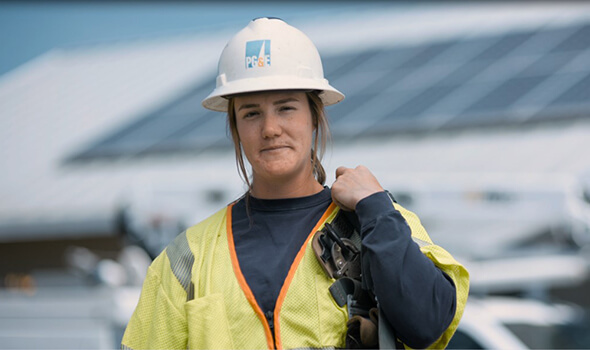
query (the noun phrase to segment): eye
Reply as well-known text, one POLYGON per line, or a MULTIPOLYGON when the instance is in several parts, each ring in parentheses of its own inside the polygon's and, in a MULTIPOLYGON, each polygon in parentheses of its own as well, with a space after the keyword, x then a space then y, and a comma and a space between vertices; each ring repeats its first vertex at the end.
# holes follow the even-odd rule
POLYGON ((258 115, 260 113, 257 111, 250 111, 246 113, 241 117, 244 119, 246 119, 254 117, 258 115))
POLYGON ((280 111, 288 111, 295 110, 296 108, 292 106, 288 105, 284 105, 279 108, 280 111))

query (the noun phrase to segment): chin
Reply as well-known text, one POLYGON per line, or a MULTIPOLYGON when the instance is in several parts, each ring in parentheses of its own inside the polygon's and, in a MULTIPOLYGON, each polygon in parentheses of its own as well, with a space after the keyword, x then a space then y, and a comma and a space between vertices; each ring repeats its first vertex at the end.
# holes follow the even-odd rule
POLYGON ((265 166, 259 174, 264 175, 265 178, 272 179, 276 178, 276 179, 289 177, 298 172, 294 166, 286 166, 283 164, 275 166, 265 166))
POLYGON ((268 161, 258 163, 256 173, 267 179, 273 179, 288 178, 293 177, 303 172, 308 171, 304 163, 305 161, 291 159, 287 159, 283 158, 272 161, 268 161))
POLYGON ((267 178, 277 178, 275 179, 284 178, 290 177, 293 173, 293 172, 288 170, 282 169, 277 169, 275 170, 268 170, 264 172, 267 178))

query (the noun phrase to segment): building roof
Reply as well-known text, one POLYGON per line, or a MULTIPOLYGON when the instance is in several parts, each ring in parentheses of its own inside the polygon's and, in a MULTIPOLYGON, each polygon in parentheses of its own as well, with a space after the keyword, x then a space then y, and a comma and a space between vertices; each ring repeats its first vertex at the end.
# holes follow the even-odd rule
MULTIPOLYGON (((580 149, 588 149, 590 72, 586 63, 590 57, 590 5, 579 3, 557 4, 489 4, 437 6, 414 12, 396 12, 392 9, 378 13, 359 13, 293 24, 313 38, 324 59, 326 76, 348 99, 328 110, 336 143, 327 162, 330 174, 337 165, 368 164, 390 184, 418 183, 448 178, 448 185, 463 177, 510 182, 519 177, 525 184, 539 177, 539 186, 553 180, 567 182, 590 169, 590 163, 578 155, 580 149)), ((243 191, 226 134, 223 117, 200 107, 200 100, 212 89, 217 58, 222 48, 237 28, 224 32, 149 41, 125 42, 68 49, 55 49, 0 79, 0 168, 5 169, 0 178, 0 240, 39 239, 69 235, 116 233, 121 211, 131 203, 143 203, 145 210, 159 210, 157 192, 183 192, 188 206, 201 208, 187 220, 200 220, 221 203, 208 200, 216 190, 223 192, 220 201, 234 199, 243 191)))

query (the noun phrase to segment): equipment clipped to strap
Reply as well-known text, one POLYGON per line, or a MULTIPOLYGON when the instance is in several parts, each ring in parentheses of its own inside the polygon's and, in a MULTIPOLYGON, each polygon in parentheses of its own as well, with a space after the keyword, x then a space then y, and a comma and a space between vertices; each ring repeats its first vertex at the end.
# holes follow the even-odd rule
POLYGON ((396 338, 390 325, 381 316, 377 301, 374 295, 362 287, 361 252, 361 238, 359 233, 346 217, 342 210, 337 215, 331 223, 326 223, 323 228, 314 235, 312 242, 312 247, 317 258, 323 269, 330 278, 336 279, 329 289, 331 294, 338 305, 342 307, 346 304, 349 317, 347 324, 346 346, 351 349, 366 348, 391 348, 392 343, 397 348, 403 347, 396 338))
POLYGON ((347 325, 346 345, 348 349, 369 348, 377 348, 379 344, 378 341, 378 309, 374 298, 371 293, 363 289, 359 280, 354 279, 347 277, 342 277, 334 282, 329 289, 334 299, 339 306, 347 306, 349 318, 347 325))
POLYGON ((346 277, 360 279, 361 274, 360 265, 360 236, 351 225, 343 220, 347 220, 339 213, 333 223, 326 223, 323 230, 317 232, 313 238, 312 245, 314 251, 321 265, 328 276, 335 279, 346 277))

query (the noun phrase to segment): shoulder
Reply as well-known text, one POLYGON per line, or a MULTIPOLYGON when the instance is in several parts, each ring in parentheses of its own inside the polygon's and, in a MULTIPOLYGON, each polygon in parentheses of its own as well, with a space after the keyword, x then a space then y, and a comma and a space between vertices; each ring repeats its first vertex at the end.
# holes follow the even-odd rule
POLYGON ((176 237, 154 261, 150 267, 159 278, 165 280, 172 278, 177 280, 186 293, 190 293, 191 270, 196 258, 204 253, 209 243, 214 241, 216 237, 225 232, 225 224, 229 207, 224 207, 206 219, 182 232, 176 237))
POLYGON ((202 221, 186 230, 186 234, 190 237, 196 235, 208 232, 215 232, 217 227, 226 225, 227 221, 227 216, 231 214, 231 204, 226 206, 202 221))
POLYGON ((231 205, 223 208, 197 224, 190 227, 176 236, 174 239, 154 261, 163 260, 165 256, 171 266, 180 263, 187 265, 190 261, 194 261, 194 252, 200 250, 198 246, 217 237, 226 231, 227 214, 231 212, 231 205))
POLYGON ((208 241, 226 232, 226 228, 228 217, 231 213, 231 204, 219 210, 197 224, 190 227, 178 235, 168 246, 166 250, 168 256, 180 254, 185 255, 189 254, 196 249, 196 245, 198 245, 208 241))

